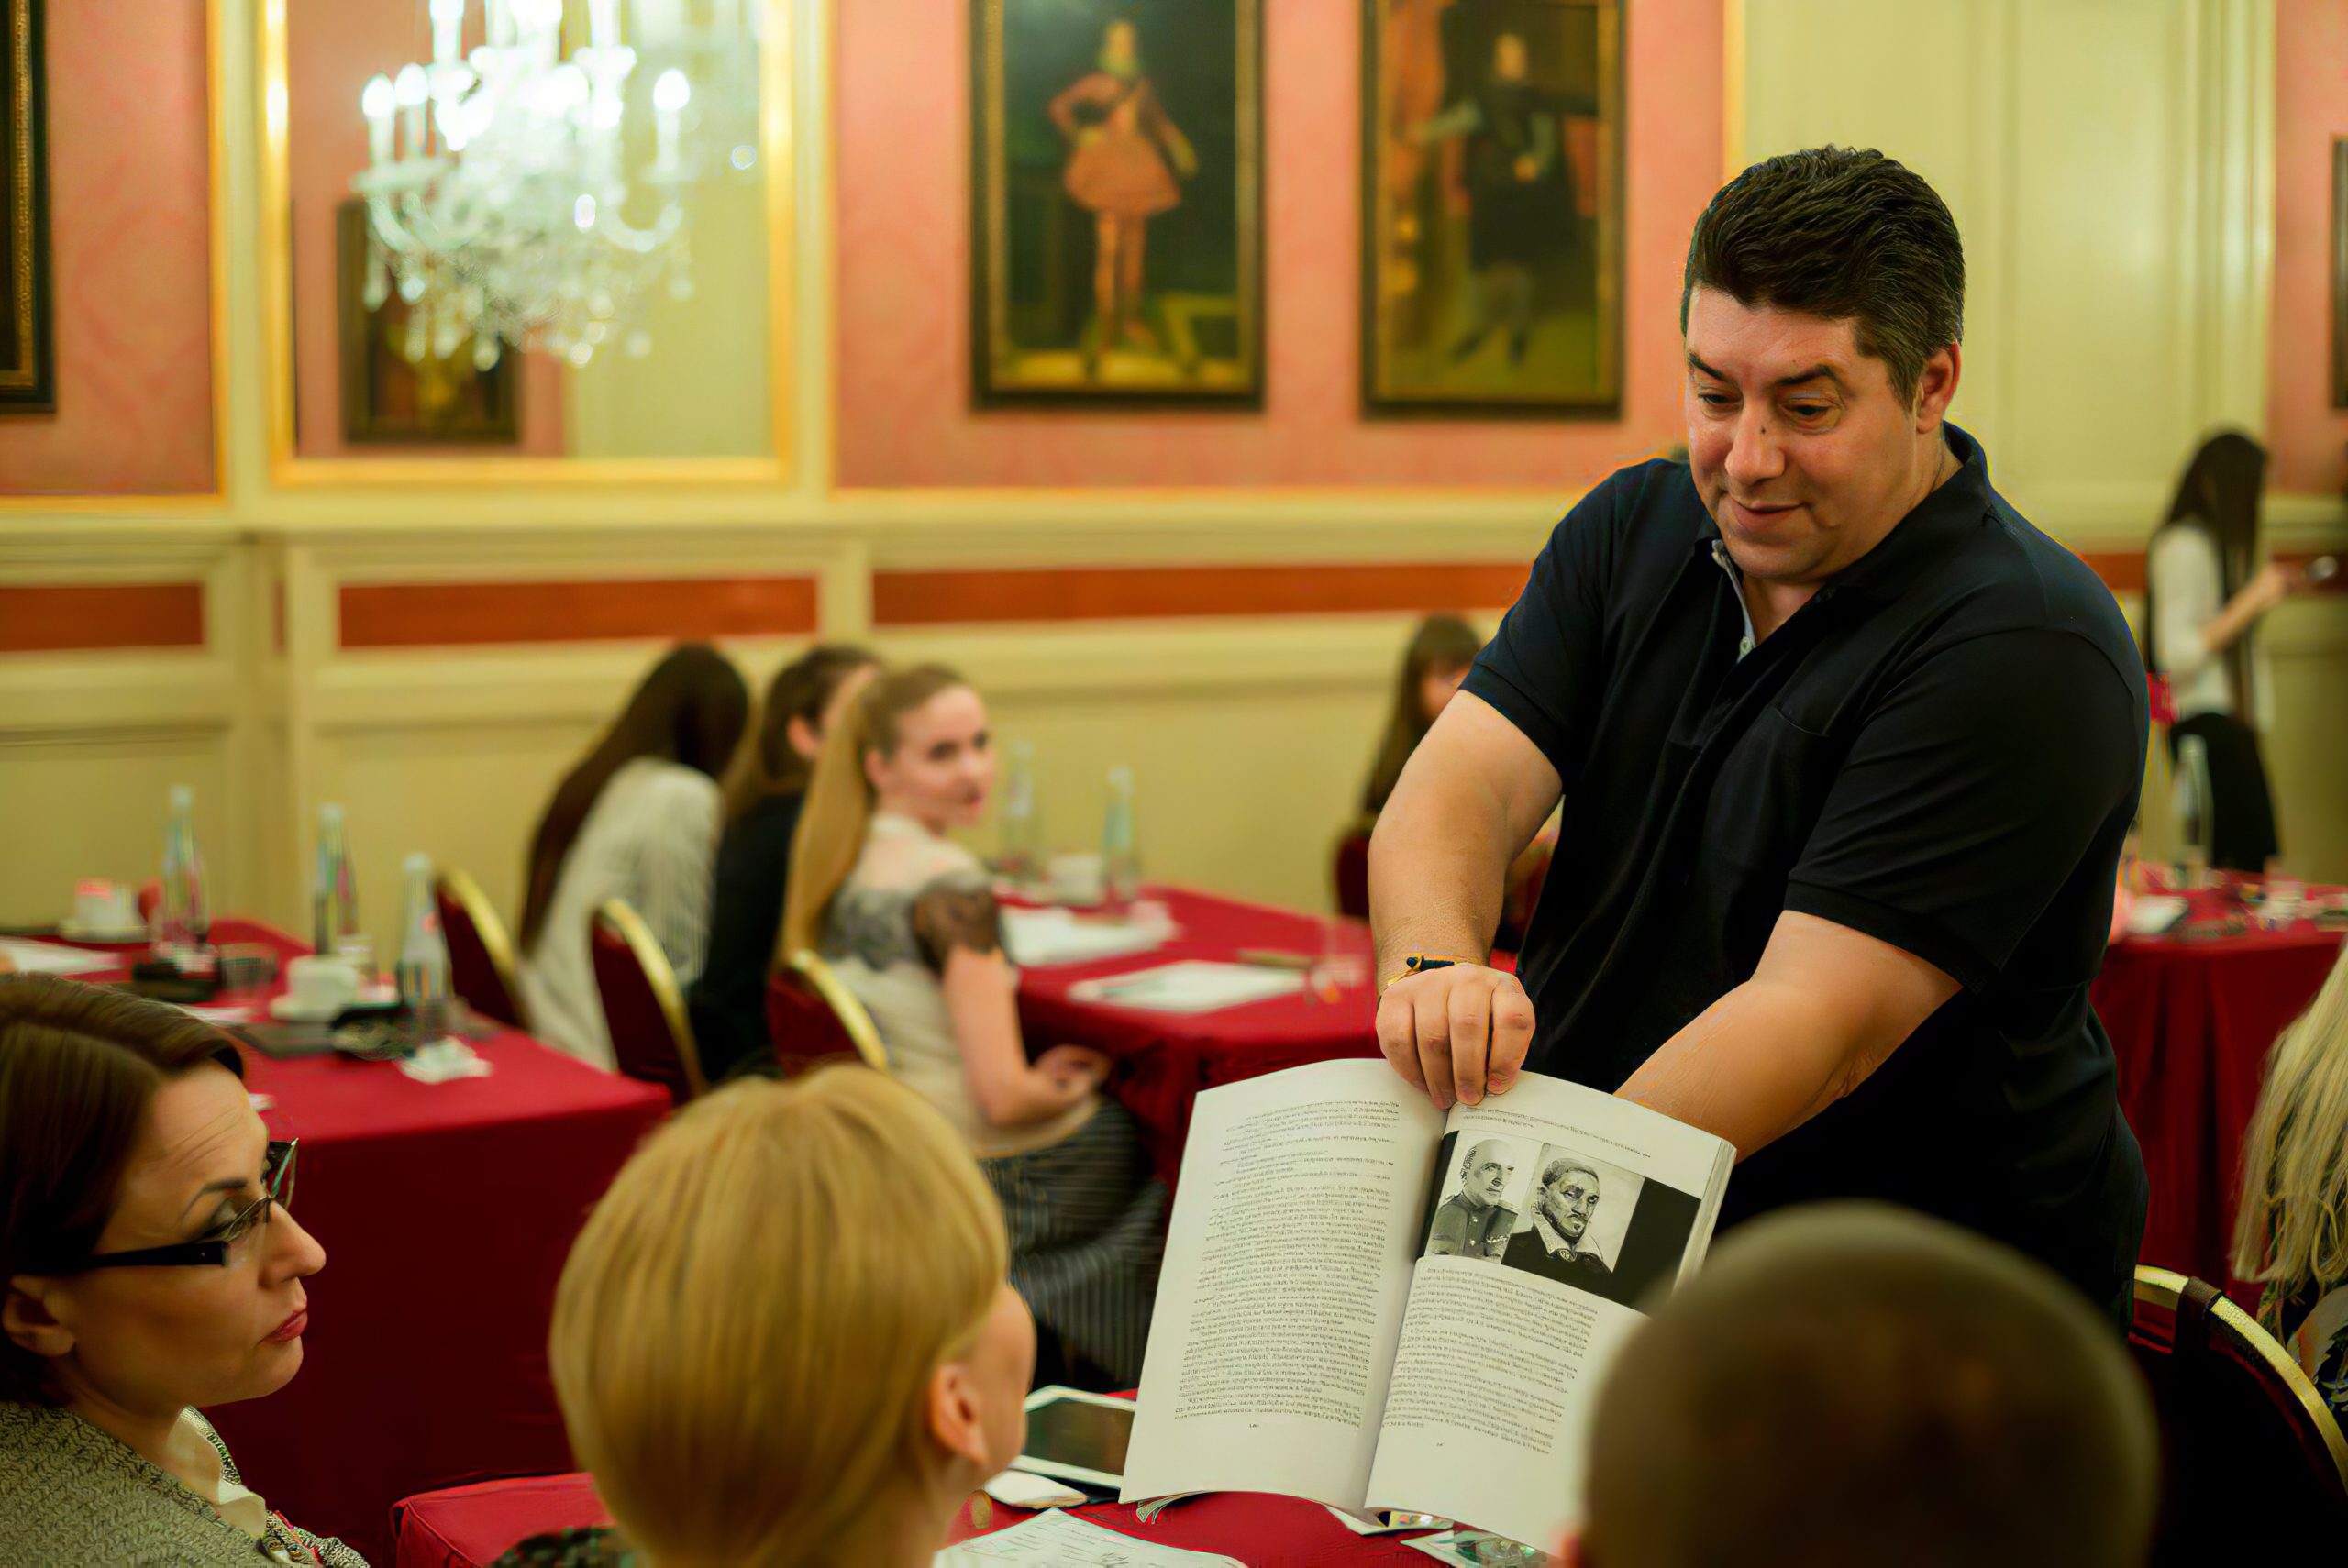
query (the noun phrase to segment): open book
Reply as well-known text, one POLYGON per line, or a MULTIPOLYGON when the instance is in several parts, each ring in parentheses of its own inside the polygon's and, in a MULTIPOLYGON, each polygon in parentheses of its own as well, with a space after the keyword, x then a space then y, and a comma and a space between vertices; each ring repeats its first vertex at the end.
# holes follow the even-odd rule
POLYGON ((1283 1493, 1345 1508, 1401 1508, 1462 1521, 1547 1550, 1578 1518, 1585 1444, 1599 1383, 1652 1287, 1681 1280, 1701 1261, 1735 1155, 1726 1142, 1622 1099, 1541 1075, 1525 1075, 1504 1095, 1442 1113, 1379 1061, 1343 1060, 1293 1069, 1202 1093, 1188 1136, 1124 1479, 1125 1500, 1213 1489, 1283 1493))

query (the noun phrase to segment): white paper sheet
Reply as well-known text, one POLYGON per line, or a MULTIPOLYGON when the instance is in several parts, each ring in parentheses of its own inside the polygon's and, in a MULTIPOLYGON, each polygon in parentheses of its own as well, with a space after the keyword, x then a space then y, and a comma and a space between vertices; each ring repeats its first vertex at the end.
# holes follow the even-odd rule
POLYGON ((1012 962, 1024 968, 1095 961, 1152 951, 1162 944, 1166 934, 1163 929, 1138 923, 1095 919, 1080 921, 1072 911, 1059 908, 1008 908, 1002 911, 1004 934, 1012 962))
POLYGON ((1042 1565, 1046 1568, 1245 1568, 1235 1558, 1157 1545, 1056 1510, 1041 1514, 1006 1529, 970 1540, 937 1553, 933 1568, 977 1568, 1002 1562, 1042 1565))
POLYGON ((121 966, 124 960, 120 956, 51 944, 13 939, 0 939, 0 954, 17 973, 70 976, 109 970, 121 966))
POLYGON ((1157 1011, 1200 1013, 1302 992, 1306 977, 1297 970, 1202 960, 1186 960, 1126 974, 1083 981, 1070 988, 1069 997, 1078 1001, 1157 1011))

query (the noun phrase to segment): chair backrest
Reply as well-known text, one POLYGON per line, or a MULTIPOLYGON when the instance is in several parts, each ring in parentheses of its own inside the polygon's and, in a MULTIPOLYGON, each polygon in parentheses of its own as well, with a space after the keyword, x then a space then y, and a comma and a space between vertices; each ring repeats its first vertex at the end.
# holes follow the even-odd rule
POLYGON ((1339 839, 1334 852, 1333 880, 1339 914, 1358 919, 1367 919, 1370 913, 1368 884, 1368 854, 1372 819, 1354 827, 1339 839))
POLYGON ((504 926, 477 884, 461 869, 446 868, 435 879, 434 895, 449 955, 452 987, 471 1010, 526 1032, 530 1030, 513 948, 504 926))
POLYGON ((2148 1265, 2136 1269, 2131 1348, 2153 1391, 2163 1431, 2165 1485, 2153 1562, 2157 1566, 2287 1559, 2312 1541, 2348 1540, 2348 1440, 2301 1368, 2250 1315, 2206 1283, 2148 1265))
POLYGON ((833 970, 814 953, 803 950, 792 955, 786 970, 776 973, 769 986, 769 1017, 779 1059, 788 1070, 802 1070, 823 1060, 852 1054, 865 1064, 885 1073, 891 1069, 886 1048, 868 1010, 833 970))
POLYGON ((679 1104, 701 1095, 706 1088, 690 1024, 685 1000, 670 962, 648 926, 626 900, 614 899, 598 907, 591 922, 590 949, 595 980, 620 1073, 667 1088, 679 1104))

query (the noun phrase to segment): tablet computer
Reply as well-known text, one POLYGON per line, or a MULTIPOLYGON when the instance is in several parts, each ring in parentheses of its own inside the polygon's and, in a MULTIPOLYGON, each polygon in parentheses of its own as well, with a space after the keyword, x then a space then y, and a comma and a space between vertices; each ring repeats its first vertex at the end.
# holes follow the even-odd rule
POLYGON ((1055 1386, 1036 1389, 1026 1397, 1027 1434, 1022 1452, 1010 1468, 1113 1490, 1121 1486, 1135 1413, 1134 1401, 1055 1386))

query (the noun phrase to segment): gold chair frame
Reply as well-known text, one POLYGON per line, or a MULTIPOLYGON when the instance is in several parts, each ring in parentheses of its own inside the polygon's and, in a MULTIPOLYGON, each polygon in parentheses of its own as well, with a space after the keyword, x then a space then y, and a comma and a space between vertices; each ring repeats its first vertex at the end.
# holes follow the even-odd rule
POLYGON ((868 1010, 824 960, 812 951, 801 950, 791 956, 788 966, 803 979, 835 1016, 867 1066, 884 1073, 892 1071, 886 1048, 868 1010))
POLYGON ((685 1073, 689 1099, 699 1099, 707 1089, 685 999, 667 955, 644 919, 624 900, 615 898, 603 902, 592 918, 594 926, 610 928, 627 945, 644 973, 667 1023, 685 1073))
MULTIPOLYGON (((2343 1493, 2348 1493, 2348 1438, 2313 1384, 2287 1350, 2236 1303, 2221 1293, 2211 1309, 2210 1320, 2241 1350, 2248 1353, 2267 1367, 2291 1393, 2315 1426, 2337 1472, 2343 1493)), ((2137 1304, 2155 1306, 2175 1313, 2189 1279, 2178 1272, 2141 1264, 2134 1272, 2133 1298, 2137 1304)))
POLYGON ((436 879, 437 890, 444 898, 461 908, 476 932, 493 970, 518 1016, 510 1021, 525 1034, 532 1032, 527 1002, 519 982, 518 962, 508 933, 493 907, 473 879, 461 868, 449 867, 440 871, 436 879))

